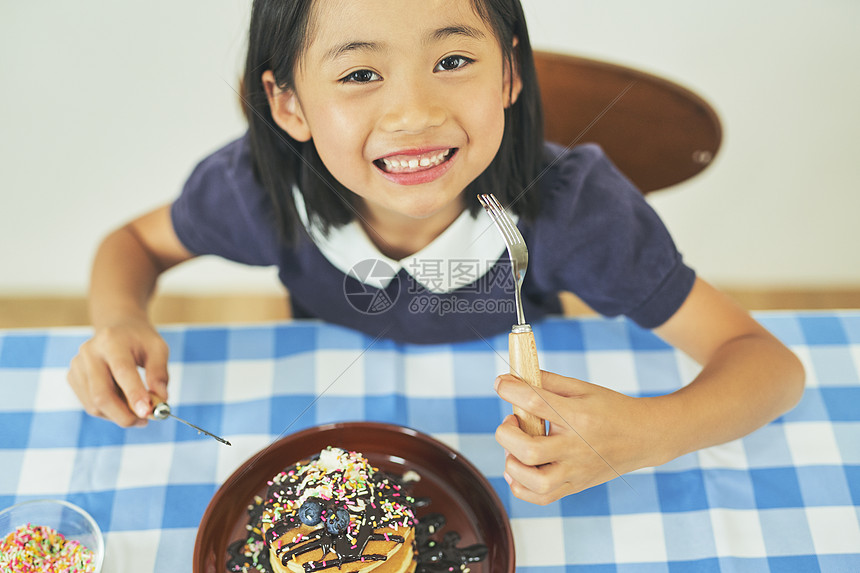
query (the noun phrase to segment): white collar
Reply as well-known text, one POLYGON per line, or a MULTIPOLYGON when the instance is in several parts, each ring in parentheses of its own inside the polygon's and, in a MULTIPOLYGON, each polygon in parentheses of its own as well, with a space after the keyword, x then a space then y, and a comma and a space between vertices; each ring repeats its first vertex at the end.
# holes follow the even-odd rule
MULTIPOLYGON (((429 291, 438 294, 448 293, 472 283, 487 273, 506 250, 506 246, 500 234, 489 218, 473 218, 467 209, 441 234, 429 244, 415 254, 398 261, 384 255, 369 238, 356 219, 343 226, 330 228, 328 236, 323 233, 318 222, 310 223, 303 197, 294 187, 293 194, 298 213, 308 233, 326 259, 343 273, 376 288, 385 288, 401 269, 406 271, 414 281, 429 291), (367 259, 386 263, 373 265, 373 273, 356 272, 356 266, 367 259)), ((517 215, 508 212, 516 224, 517 215)), ((368 268, 366 264, 358 268, 368 268)))

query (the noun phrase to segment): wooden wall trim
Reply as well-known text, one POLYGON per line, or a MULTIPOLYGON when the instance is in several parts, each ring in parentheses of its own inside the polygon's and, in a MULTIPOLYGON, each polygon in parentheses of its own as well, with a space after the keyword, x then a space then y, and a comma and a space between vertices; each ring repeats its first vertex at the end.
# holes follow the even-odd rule
MULTIPOLYGON (((210 295, 197 296, 164 294, 154 298, 150 313, 156 324, 185 323, 216 323, 259 322, 288 319, 290 315, 287 296, 250 294, 210 295)), ((86 299, 81 296, 0 296, 0 328, 18 328, 89 325, 86 299)), ((725 292, 749 310, 806 309, 860 309, 860 287, 845 288, 785 289, 725 288, 725 292)), ((570 315, 591 314, 590 309, 571 295, 563 298, 566 313, 570 315)))

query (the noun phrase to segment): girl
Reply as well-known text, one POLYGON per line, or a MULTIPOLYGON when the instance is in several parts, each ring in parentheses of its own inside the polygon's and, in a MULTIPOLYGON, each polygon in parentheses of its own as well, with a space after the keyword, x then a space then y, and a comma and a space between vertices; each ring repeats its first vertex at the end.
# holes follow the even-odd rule
POLYGON ((573 291, 603 315, 623 314, 660 335, 704 366, 691 384, 664 397, 633 398, 575 379, 544 372, 541 392, 506 374, 495 382, 499 396, 551 422, 548 437, 529 437, 511 416, 497 429, 497 439, 507 452, 505 476, 516 496, 541 505, 641 467, 658 465, 690 451, 738 438, 775 418, 796 403, 803 390, 803 370, 796 358, 748 315, 698 277, 683 262, 663 225, 641 196, 594 145, 565 150, 542 142, 538 93, 528 34, 519 0, 255 0, 243 88, 249 133, 201 162, 177 200, 120 228, 103 240, 94 263, 90 296, 94 334, 72 362, 68 380, 88 412, 126 426, 144 423, 153 406, 150 394, 167 399, 167 347, 147 318, 146 307, 160 273, 197 255, 215 254, 252 265, 277 265, 298 317, 313 316, 400 341, 436 343, 496 334, 510 329, 511 313, 468 313, 478 302, 511 300, 504 246, 485 218, 477 218, 477 193, 492 192, 515 213, 532 255, 524 287, 525 313, 532 321, 559 310, 558 291, 573 291), (137 373, 137 365, 145 369, 145 385, 137 373), (463 310, 442 316, 441 308, 463 310))

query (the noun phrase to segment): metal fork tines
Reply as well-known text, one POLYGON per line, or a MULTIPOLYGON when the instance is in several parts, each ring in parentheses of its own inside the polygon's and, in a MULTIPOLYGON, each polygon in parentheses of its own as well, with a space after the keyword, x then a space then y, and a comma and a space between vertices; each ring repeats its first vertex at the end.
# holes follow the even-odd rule
POLYGON ((518 326, 523 330, 530 328, 525 319, 522 305, 521 288, 528 267, 528 250, 522 235, 505 210, 493 194, 482 194, 477 197, 501 233, 507 248, 515 284, 515 294, 518 326))
POLYGON ((156 420, 164 420, 170 417, 198 431, 199 434, 205 434, 226 445, 231 446, 232 444, 223 438, 199 427, 173 414, 169 405, 164 402, 159 402, 154 408, 150 417, 156 420))

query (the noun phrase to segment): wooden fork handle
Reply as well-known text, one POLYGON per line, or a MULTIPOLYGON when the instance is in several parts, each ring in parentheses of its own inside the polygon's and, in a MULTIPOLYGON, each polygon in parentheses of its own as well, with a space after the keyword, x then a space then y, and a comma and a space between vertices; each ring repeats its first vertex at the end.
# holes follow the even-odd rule
MULTIPOLYGON (((525 381, 533 387, 541 388, 541 373, 538 362, 538 356, 533 331, 525 332, 511 332, 509 336, 509 354, 511 373, 525 381)), ((514 413, 519 420, 520 426, 526 433, 532 436, 546 436, 545 424, 544 420, 533 414, 525 411, 514 405, 514 413)))

